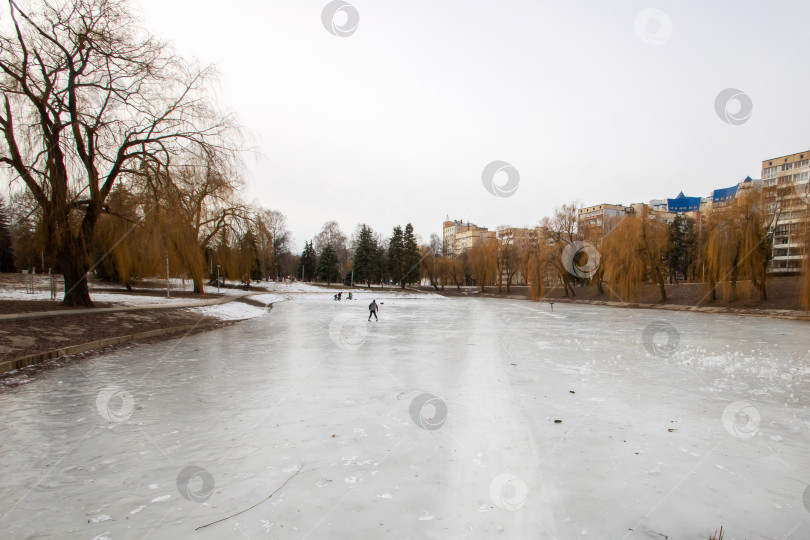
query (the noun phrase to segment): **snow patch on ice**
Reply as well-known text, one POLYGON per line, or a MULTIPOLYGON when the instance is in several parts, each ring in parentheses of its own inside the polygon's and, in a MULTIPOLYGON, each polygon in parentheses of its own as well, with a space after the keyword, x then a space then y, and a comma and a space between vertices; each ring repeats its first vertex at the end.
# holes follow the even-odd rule
POLYGON ((221 320, 238 320, 249 319, 261 316, 267 313, 267 309, 235 301, 225 304, 193 308, 188 310, 206 316, 217 318, 221 320))

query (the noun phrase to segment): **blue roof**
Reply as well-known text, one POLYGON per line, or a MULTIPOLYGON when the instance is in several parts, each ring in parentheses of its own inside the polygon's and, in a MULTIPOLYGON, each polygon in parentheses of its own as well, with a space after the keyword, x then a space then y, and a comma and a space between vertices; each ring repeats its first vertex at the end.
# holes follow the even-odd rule
MULTIPOLYGON (((738 185, 727 188, 719 189, 714 190, 712 194, 712 202, 722 202, 730 200, 734 198, 738 189, 738 185)), ((746 181, 750 181, 749 177, 746 181)))
POLYGON ((701 197, 687 197, 681 192, 676 199, 667 199, 668 207, 668 211, 673 212, 683 212, 698 211, 700 208, 701 197))

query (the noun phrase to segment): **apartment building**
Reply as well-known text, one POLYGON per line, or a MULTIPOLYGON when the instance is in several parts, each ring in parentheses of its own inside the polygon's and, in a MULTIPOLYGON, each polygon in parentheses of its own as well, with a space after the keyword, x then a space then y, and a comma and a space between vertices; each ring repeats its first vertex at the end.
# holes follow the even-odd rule
POLYGON ((471 247, 479 245, 483 242, 490 240, 496 240, 496 231, 489 231, 487 227, 480 227, 470 222, 464 222, 460 220, 450 220, 449 215, 443 223, 443 245, 445 254, 459 255, 471 247))
POLYGON ((596 228, 605 233, 611 232, 618 222, 625 216, 633 213, 633 208, 621 205, 605 203, 578 209, 577 222, 578 229, 581 233, 590 228, 596 228))
POLYGON ((802 237, 810 203, 810 150, 769 159, 762 161, 762 202, 769 234, 772 241, 772 251, 769 271, 775 273, 787 274, 800 272, 804 258, 802 237))

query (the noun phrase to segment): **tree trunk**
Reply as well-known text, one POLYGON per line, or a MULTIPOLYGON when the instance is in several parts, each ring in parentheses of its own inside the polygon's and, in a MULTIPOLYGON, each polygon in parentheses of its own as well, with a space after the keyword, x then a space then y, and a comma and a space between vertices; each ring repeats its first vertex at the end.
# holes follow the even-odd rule
POLYGON ((763 265, 762 270, 760 282, 760 287, 759 291, 760 293, 760 301, 767 300, 766 286, 767 268, 766 270, 767 264, 767 256, 766 261, 763 265))
POLYGON ((663 276, 658 267, 655 267, 655 270, 660 290, 662 303, 667 300, 666 292, 665 283, 663 276))
POLYGON ((88 266, 84 257, 73 257, 62 255, 57 260, 63 275, 65 290, 63 304, 69 306, 86 307, 90 308, 95 306, 90 298, 88 284, 86 274, 88 270, 88 266))
POLYGON ((204 286, 203 281, 201 276, 194 276, 193 279, 193 292, 197 294, 201 294, 204 293, 204 286))
POLYGON ((595 276, 595 279, 597 290, 598 295, 604 295, 603 280, 604 271, 603 266, 600 265, 595 276))
POLYGON ((568 276, 567 271, 564 271, 563 280, 565 296, 568 297, 570 291, 570 295, 575 297, 576 295, 573 286, 569 277, 568 276))

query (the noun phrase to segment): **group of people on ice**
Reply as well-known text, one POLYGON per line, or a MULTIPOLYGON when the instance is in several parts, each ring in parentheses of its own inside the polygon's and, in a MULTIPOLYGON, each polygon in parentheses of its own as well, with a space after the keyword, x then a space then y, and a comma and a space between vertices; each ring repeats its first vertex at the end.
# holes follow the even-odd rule
MULTIPOLYGON (((372 316, 378 321, 377 313, 379 310, 379 306, 374 299, 371 304, 368 305, 369 313, 368 321, 370 321, 372 316)), ((342 301, 342 292, 339 292, 334 295, 334 301, 342 301)), ((354 295, 349 291, 347 299, 352 300, 354 295)))

